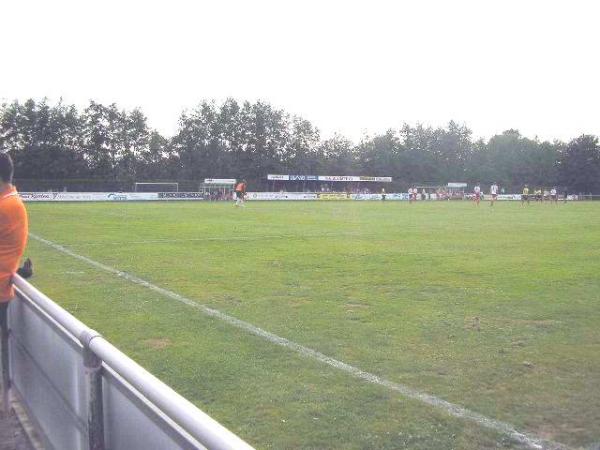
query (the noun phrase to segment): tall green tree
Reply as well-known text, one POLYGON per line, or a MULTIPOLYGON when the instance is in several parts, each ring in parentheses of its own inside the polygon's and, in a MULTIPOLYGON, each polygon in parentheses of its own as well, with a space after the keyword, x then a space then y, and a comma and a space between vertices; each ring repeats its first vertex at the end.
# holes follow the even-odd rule
POLYGON ((558 168, 561 181, 564 185, 569 187, 573 191, 579 193, 600 193, 600 148, 598 144, 598 137, 590 135, 583 135, 570 141, 562 153, 558 163, 558 168))
POLYGON ((599 175, 598 137, 583 135, 567 144, 526 138, 513 128, 486 140, 473 141, 471 129, 452 120, 444 128, 404 124, 398 129, 363 137, 357 145, 338 134, 322 140, 319 131, 311 122, 261 101, 240 103, 231 97, 220 104, 207 100, 180 116, 178 129, 173 137, 166 137, 150 128, 142 110, 124 111, 115 104, 107 105, 91 101, 83 111, 61 102, 51 106, 45 99, 0 104, 0 147, 14 156, 18 178, 38 180, 49 179, 93 178, 100 181, 99 186, 130 186, 134 181, 185 180, 196 182, 208 177, 247 178, 256 189, 265 188, 267 173, 361 175, 392 176, 395 180, 394 189, 404 189, 413 183, 424 182, 444 184, 450 181, 460 181, 490 183, 495 181, 512 192, 517 191, 526 183, 537 188, 560 184, 578 192, 600 192, 599 175))

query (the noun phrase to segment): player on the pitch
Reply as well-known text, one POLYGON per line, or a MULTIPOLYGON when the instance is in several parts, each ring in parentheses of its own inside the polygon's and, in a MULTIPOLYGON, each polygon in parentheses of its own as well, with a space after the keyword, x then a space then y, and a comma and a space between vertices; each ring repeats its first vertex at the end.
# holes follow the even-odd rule
POLYGON ((556 187, 553 187, 550 192, 551 203, 558 204, 558 195, 556 187))
POLYGON ((481 192, 480 183, 477 183, 475 187, 474 188, 474 202, 475 202, 477 206, 479 206, 481 198, 481 192))
POLYGON ((236 184, 235 187, 235 191, 236 201, 235 206, 237 207, 242 206, 243 208, 245 199, 247 185, 246 180, 242 180, 236 184))
POLYGON ((495 202, 497 201, 498 191, 498 186, 496 182, 495 182, 491 185, 490 190, 490 197, 491 195, 490 206, 492 206, 493 207, 495 202))
POLYGON ((528 205, 530 203, 529 194, 529 189, 527 184, 526 184, 523 189, 521 197, 521 203, 523 207, 524 205, 524 204, 526 201, 528 205))

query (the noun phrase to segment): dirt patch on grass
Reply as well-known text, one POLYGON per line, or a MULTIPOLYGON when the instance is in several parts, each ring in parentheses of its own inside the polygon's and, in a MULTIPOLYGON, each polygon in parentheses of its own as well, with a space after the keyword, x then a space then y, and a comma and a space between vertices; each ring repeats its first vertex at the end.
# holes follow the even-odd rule
POLYGON ((541 424, 536 431, 536 434, 543 439, 551 441, 556 440, 559 435, 563 434, 573 434, 575 435, 584 431, 586 429, 572 424, 541 424))
POLYGON ((224 303, 228 304, 229 305, 239 305, 242 303, 240 299, 236 297, 229 295, 224 295, 222 298, 224 303))
POLYGON ((172 342, 167 338, 152 338, 154 339, 149 339, 144 341, 144 344, 150 348, 155 350, 159 350, 164 349, 170 346, 171 346, 172 342))
POLYGON ((311 300, 302 298, 295 298, 297 299, 293 299, 289 302, 289 306, 294 308, 299 307, 301 307, 308 304, 311 304, 312 302, 311 300))
POLYGON ((348 303, 344 306, 348 309, 368 309, 369 307, 369 305, 357 303, 348 303))
POLYGON ((562 322, 558 320, 537 320, 515 319, 506 320, 509 322, 520 325, 529 326, 533 326, 539 328, 548 328, 557 326, 561 324, 562 322))
POLYGON ((562 324, 562 321, 549 319, 545 320, 535 320, 512 318, 491 318, 483 317, 479 318, 475 317, 466 317, 464 329, 476 328, 478 323, 483 330, 484 327, 489 328, 521 327, 520 328, 526 327, 540 329, 550 329, 558 327, 562 324))

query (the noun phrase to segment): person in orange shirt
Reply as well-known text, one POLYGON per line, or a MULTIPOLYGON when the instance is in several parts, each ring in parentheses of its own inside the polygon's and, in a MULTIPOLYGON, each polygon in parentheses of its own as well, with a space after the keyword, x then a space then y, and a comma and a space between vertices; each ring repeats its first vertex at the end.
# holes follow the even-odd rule
POLYGON ((24 205, 12 183, 13 171, 13 161, 7 153, 0 153, 0 339, 2 367, 3 402, 8 402, 8 390, 10 386, 10 379, 8 371, 8 361, 9 357, 8 346, 8 305, 15 295, 11 280, 16 272, 27 278, 32 275, 32 268, 31 261, 27 260, 22 268, 18 269, 19 264, 27 242, 28 232, 28 219, 24 205))
POLYGON ((7 153, 0 153, 0 320, 0 325, 5 326, 6 322, 6 313, 9 301, 13 299, 15 295, 12 280, 13 275, 18 272, 26 277, 30 276, 32 271, 31 261, 27 261, 23 268, 19 269, 19 264, 26 246, 28 234, 28 218, 24 205, 12 183, 13 171, 13 161, 7 153))
POLYGON ((237 183, 235 187, 236 202, 235 205, 238 206, 244 206, 244 202, 246 191, 247 183, 246 185, 246 180, 242 180, 242 181, 237 183))

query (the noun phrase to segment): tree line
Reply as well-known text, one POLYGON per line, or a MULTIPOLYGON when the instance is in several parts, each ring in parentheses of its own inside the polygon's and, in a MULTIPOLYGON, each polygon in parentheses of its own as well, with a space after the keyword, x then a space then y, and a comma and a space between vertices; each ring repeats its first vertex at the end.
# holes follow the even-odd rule
POLYGON ((179 181, 195 189, 204 178, 246 178, 253 189, 265 189, 267 173, 388 176, 394 177, 394 189, 404 189, 415 183, 445 183, 455 181, 490 183, 494 181, 511 192, 518 192, 525 183, 535 187, 559 186, 576 192, 600 194, 600 148, 597 135, 582 135, 567 142, 530 139, 511 129, 488 139, 475 139, 467 126, 451 121, 445 127, 413 126, 406 124, 379 134, 364 136, 357 144, 338 134, 323 140, 318 129, 310 121, 261 101, 241 103, 231 98, 220 104, 206 100, 192 110, 181 113, 175 136, 164 136, 149 126, 147 118, 140 109, 122 110, 116 104, 106 105, 92 101, 83 110, 63 103, 51 104, 46 100, 30 99, 22 103, 17 101, 0 105, 0 150, 9 152, 14 159, 17 185, 21 190, 58 189, 64 186, 72 190, 131 189, 135 181, 179 181))

